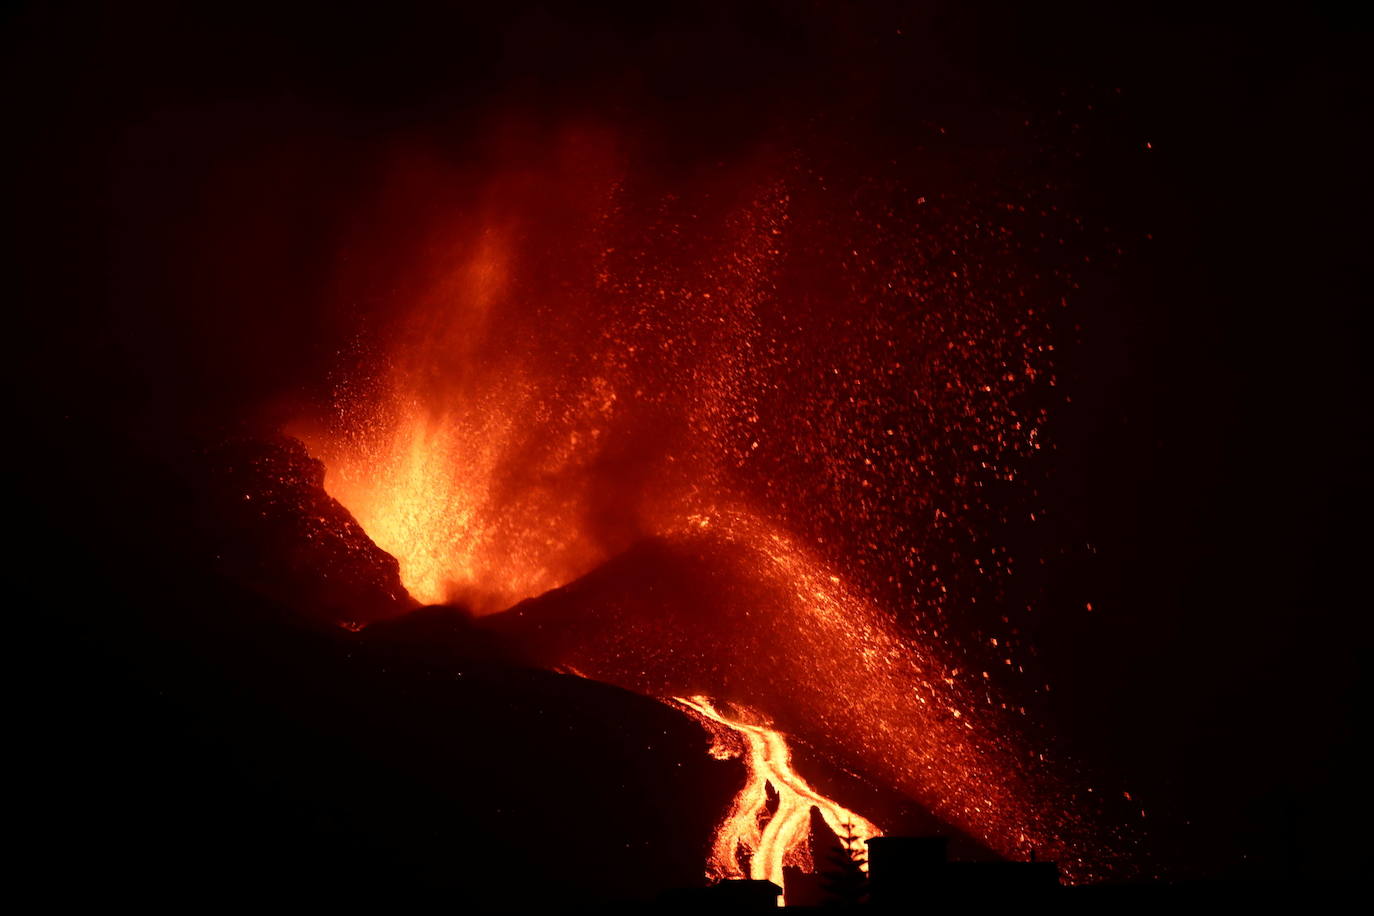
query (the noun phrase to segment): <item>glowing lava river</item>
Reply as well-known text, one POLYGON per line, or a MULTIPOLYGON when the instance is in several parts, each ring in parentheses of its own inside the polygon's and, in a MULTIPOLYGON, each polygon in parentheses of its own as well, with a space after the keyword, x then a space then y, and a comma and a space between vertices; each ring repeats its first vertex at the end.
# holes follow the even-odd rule
POLYGON ((771 881, 784 888, 784 864, 793 864, 813 872, 816 864, 804 855, 810 828, 811 811, 814 807, 835 835, 856 838, 855 849, 865 853, 867 840, 882 833, 873 823, 817 793, 792 769, 788 745, 784 736, 772 729, 723 716, 706 697, 676 698, 676 702, 701 717, 716 738, 710 753, 722 759, 743 753, 748 769, 748 779, 718 831, 711 855, 711 870, 717 878, 751 878, 771 881), (777 796, 776 810, 768 814, 770 788, 777 796), (741 849, 749 855, 748 872, 741 867, 741 849))
POLYGON ((710 730, 716 752, 743 754, 749 774, 710 851, 708 873, 717 878, 747 874, 781 883, 785 863, 811 868, 805 848, 813 806, 831 829, 867 840, 879 827, 816 791, 791 768, 785 735, 797 736, 826 760, 911 800, 1002 857, 1057 857, 1068 880, 1090 880, 1112 871, 1126 841, 1095 814, 1074 773, 1026 728, 1028 646, 1009 610, 995 611, 1020 558, 996 537, 1010 515, 1035 519, 1034 489, 1024 483, 1039 456, 1053 376, 1046 330, 1059 289, 1017 256, 1030 194, 1009 200, 928 199, 897 186, 816 173, 768 155, 665 186, 633 169, 612 136, 569 130, 524 169, 473 178, 408 160, 371 215, 377 226, 407 227, 397 238, 363 231, 339 279, 351 297, 382 303, 323 403, 288 428, 327 467, 326 488, 400 565, 401 580, 418 602, 463 605, 549 668, 563 668, 676 705, 710 730))

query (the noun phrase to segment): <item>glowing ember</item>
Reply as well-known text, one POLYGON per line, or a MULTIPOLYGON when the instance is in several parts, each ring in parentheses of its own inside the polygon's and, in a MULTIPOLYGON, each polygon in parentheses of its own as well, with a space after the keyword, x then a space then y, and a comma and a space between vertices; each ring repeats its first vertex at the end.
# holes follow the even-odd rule
POLYGON ((867 841, 882 832, 871 822, 814 791, 791 767, 790 752, 784 735, 773 729, 721 714, 706 696, 689 698, 675 698, 677 703, 696 714, 708 727, 715 739, 711 753, 722 760, 743 754, 748 772, 747 780, 718 829, 711 854, 709 874, 711 878, 750 878, 771 881, 784 889, 784 864, 814 871, 807 843, 810 833, 810 811, 814 806, 837 836, 854 836, 866 857, 867 841), (776 809, 769 815, 769 787, 777 796, 776 809), (739 861, 748 856, 748 874, 739 861))

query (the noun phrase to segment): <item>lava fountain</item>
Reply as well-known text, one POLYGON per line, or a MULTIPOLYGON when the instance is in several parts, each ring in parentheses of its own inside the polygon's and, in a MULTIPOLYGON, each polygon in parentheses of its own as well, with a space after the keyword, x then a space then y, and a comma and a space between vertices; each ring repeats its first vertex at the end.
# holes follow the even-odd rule
MULTIPOLYGON (((462 603, 545 652, 547 661, 681 705, 761 746, 759 755, 790 805, 757 837, 728 817, 717 845, 747 837, 770 879, 801 841, 814 792, 787 771, 785 752, 768 733, 724 720, 705 696, 751 710, 920 803, 1004 856, 1058 855, 1072 880, 1106 872, 1120 837, 1094 821, 1070 774, 1024 734, 1023 640, 1005 612, 990 637, 974 612, 995 604, 1018 559, 996 540, 997 521, 1035 498, 1025 480, 1038 455, 1053 375, 1048 331, 1061 280, 1034 265, 1035 219, 1049 219, 1031 191, 989 200, 970 189, 920 194, 904 181, 766 151, 665 177, 633 166, 632 150, 607 131, 579 129, 465 172, 415 154, 399 160, 345 260, 340 293, 363 303, 360 334, 326 406, 291 429, 327 467, 326 488, 399 563, 403 583, 418 601, 462 603), (607 583, 607 568, 620 569, 628 586, 607 583)), ((877 829, 826 801, 821 812, 877 829)))

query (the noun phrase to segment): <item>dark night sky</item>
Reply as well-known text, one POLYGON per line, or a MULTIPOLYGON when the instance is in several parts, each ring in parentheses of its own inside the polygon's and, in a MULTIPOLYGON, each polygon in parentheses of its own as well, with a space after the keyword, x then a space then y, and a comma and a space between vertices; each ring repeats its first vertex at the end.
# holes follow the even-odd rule
MULTIPOLYGON (((1365 851, 1356 691, 1363 678, 1369 497, 1366 339, 1370 32, 1341 14, 1303 7, 1280 15, 1205 5, 974 4, 776 5, 669 5, 575 13, 555 4, 470 11, 237 4, 213 12, 153 4, 18 7, 5 14, 6 103, 17 266, 9 272, 14 446, 26 458, 18 506, 36 518, 11 532, 31 539, 15 563, 20 654, 46 661, 29 709, 45 737, 31 744, 41 771, 63 775, 39 797, 77 799, 61 812, 155 822, 198 785, 196 775, 153 779, 140 761, 185 756, 191 773, 222 781, 235 765, 189 751, 188 701, 167 658, 186 650, 176 630, 184 595, 208 584, 170 561, 186 549, 167 525, 185 514, 184 445, 324 373, 339 343, 319 295, 351 199, 341 194, 388 139, 422 130, 455 137, 502 104, 549 114, 602 111, 657 136, 682 159, 719 155, 772 126, 844 109, 880 142, 900 144, 909 124, 935 118, 970 133, 1012 111, 1036 120, 1071 208, 1131 242, 1117 265, 1083 271, 1058 370, 1074 400, 1055 419, 1057 534, 1097 548, 1053 569, 1038 644, 1057 689, 1050 712, 1074 746, 1164 812, 1164 840, 1208 875, 1251 877, 1281 862, 1292 822, 1303 832, 1301 868, 1310 876, 1352 876, 1365 851), (53 770, 47 758, 71 761, 120 743, 122 766, 53 770), (131 808, 89 807, 133 780, 143 799, 131 808), (88 699, 106 689, 123 698, 116 727, 88 699), (151 687, 126 660, 163 678, 151 687), (206 201, 209 185, 234 191, 206 201)), ((208 747, 281 740, 225 730, 208 747)))

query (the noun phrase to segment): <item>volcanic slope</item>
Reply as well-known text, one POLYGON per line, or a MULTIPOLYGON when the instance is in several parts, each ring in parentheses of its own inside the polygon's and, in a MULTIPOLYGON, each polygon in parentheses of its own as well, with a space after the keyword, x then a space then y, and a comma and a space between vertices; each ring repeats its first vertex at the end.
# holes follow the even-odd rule
POLYGON ((878 608, 813 559, 789 537, 742 516, 700 520, 670 536, 646 540, 573 583, 478 621, 521 646, 541 666, 569 668, 586 676, 660 698, 706 696, 749 712, 806 747, 831 767, 854 772, 914 800, 938 818, 1003 857, 1024 858, 1030 850, 1059 858, 1069 878, 1093 876, 1110 867, 1110 853, 1085 807, 1045 756, 1033 751, 999 703, 953 665, 897 634, 878 608))

